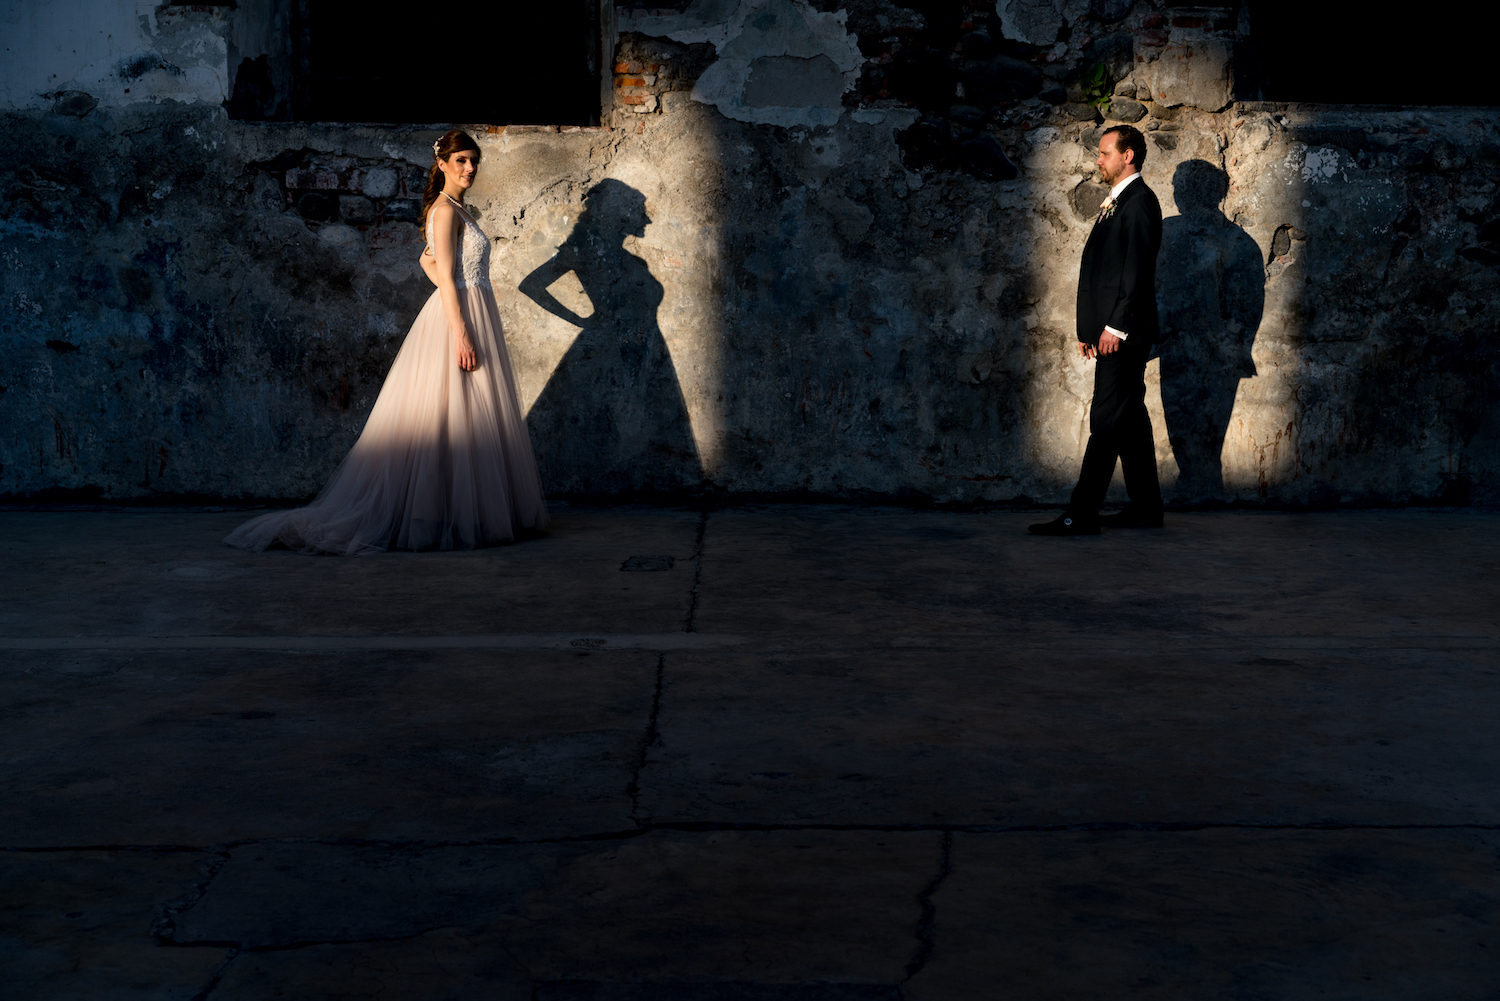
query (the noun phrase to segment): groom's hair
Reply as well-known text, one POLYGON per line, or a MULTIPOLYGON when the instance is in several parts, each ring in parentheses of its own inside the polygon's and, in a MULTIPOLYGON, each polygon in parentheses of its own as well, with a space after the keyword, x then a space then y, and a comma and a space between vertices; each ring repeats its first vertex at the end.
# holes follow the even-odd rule
POLYGON ((1134 154, 1132 162, 1138 171, 1142 168, 1147 156, 1147 147, 1143 134, 1137 129, 1130 125, 1118 125, 1105 130, 1104 135, 1115 134, 1117 149, 1122 152, 1129 150, 1134 154))

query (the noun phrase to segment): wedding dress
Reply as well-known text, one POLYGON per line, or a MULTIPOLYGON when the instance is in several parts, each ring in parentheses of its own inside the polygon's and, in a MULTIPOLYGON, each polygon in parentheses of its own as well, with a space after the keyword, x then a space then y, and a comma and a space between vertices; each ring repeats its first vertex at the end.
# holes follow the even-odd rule
MULTIPOLYGON (((548 517, 526 424, 523 419, 489 274, 490 242, 477 223, 454 201, 459 230, 454 280, 479 364, 467 373, 458 366, 456 343, 436 290, 416 318, 390 370, 361 435, 319 495, 305 507, 263 515, 241 525, 224 542, 257 552, 277 543, 301 552, 363 555, 390 549, 465 549, 511 541, 521 531, 543 529, 548 517)), ((426 229, 429 248, 434 244, 431 213, 426 229)))

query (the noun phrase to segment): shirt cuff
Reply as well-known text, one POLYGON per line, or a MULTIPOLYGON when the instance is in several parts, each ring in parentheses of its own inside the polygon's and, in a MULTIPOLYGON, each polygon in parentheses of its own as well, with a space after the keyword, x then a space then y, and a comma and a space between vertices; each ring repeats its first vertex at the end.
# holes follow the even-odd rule
POLYGON ((1113 335, 1121 340, 1128 340, 1128 333, 1127 333, 1107 325, 1104 328, 1105 331, 1113 335))

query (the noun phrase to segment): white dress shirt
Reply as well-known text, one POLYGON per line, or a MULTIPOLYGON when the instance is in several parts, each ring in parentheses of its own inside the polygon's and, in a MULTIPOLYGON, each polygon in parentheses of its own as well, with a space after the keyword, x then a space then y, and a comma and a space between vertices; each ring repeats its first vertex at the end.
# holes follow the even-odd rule
MULTIPOLYGON (((1107 197, 1112 202, 1117 201, 1119 195, 1128 185, 1140 177, 1139 171, 1130 174, 1115 184, 1111 189, 1107 197)), ((1107 325, 1103 329, 1112 334, 1123 341, 1128 339, 1128 334, 1111 326, 1107 325)))

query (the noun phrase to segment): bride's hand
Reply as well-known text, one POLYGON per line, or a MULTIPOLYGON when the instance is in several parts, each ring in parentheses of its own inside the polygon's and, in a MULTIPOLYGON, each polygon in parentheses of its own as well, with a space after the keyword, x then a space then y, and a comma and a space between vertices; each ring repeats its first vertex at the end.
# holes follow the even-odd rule
POLYGON ((472 342, 467 331, 461 331, 458 338, 457 353, 458 365, 465 371, 473 371, 477 366, 477 357, 472 342))

